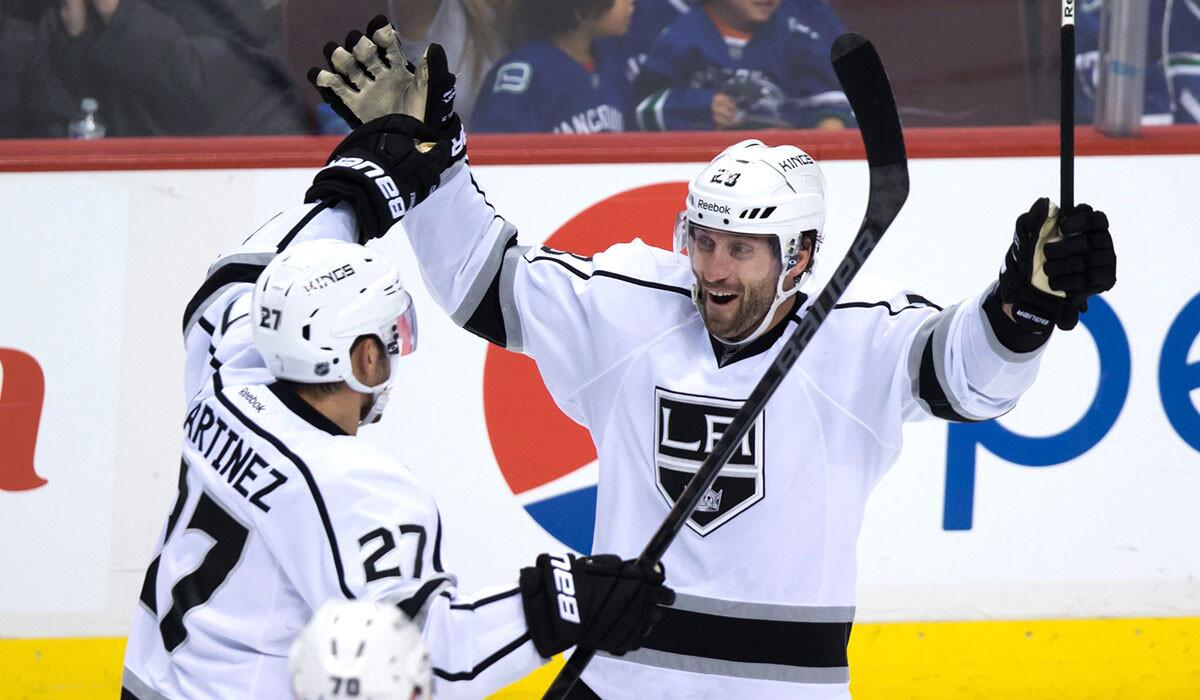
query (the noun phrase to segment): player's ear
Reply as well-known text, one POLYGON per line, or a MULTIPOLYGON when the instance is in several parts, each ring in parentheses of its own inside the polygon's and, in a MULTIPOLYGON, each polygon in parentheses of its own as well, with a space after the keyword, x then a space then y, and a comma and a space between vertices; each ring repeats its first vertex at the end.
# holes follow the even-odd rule
POLYGON ((382 371, 380 365, 387 365, 386 352, 377 338, 369 335, 364 335, 357 338, 351 349, 350 358, 354 376, 361 382, 370 386, 377 384, 382 380, 377 379, 382 371))

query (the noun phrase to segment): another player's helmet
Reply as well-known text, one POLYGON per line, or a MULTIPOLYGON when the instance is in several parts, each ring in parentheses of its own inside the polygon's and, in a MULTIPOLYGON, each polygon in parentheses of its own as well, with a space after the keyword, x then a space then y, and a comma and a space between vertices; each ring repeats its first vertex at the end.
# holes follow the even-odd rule
MULTIPOLYGON (((759 140, 741 141, 723 151, 689 183, 686 210, 680 213, 675 233, 675 251, 681 253, 686 251, 694 226, 740 234, 770 235, 776 238, 782 266, 773 303, 757 329, 739 341, 725 341, 735 345, 749 343, 765 331, 777 308, 800 289, 811 273, 818 245, 822 238, 826 210, 825 179, 814 159, 797 147, 788 145, 769 147, 759 140), (783 288, 785 275, 797 264, 806 234, 813 240, 812 256, 807 267, 788 291, 783 288)), ((693 297, 699 307, 698 287, 693 284, 693 297)))
POLYGON ((340 241, 320 240, 295 244, 274 258, 257 279, 252 298, 254 342, 275 378, 308 384, 344 381, 353 390, 374 396, 374 402, 363 423, 375 422, 382 414, 390 386, 396 374, 398 357, 415 351, 417 340, 416 317, 411 297, 402 285, 397 268, 377 251, 360 245, 340 241), (367 386, 354 377, 349 354, 356 338, 366 335, 378 338, 388 353, 391 365, 388 379, 375 386, 367 386))
POLYGON ((429 700, 432 696, 432 668, 419 629, 398 607, 379 602, 359 600, 336 600, 324 604, 293 643, 289 656, 292 690, 297 700, 317 700, 321 698, 358 697, 374 700, 429 700))

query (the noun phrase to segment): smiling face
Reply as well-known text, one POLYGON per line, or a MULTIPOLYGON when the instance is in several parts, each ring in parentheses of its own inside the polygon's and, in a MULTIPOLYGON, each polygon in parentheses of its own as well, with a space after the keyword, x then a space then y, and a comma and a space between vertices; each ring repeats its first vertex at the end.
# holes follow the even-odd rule
MULTIPOLYGON (((748 336, 759 325, 775 299, 777 283, 782 267, 775 236, 738 234, 693 226, 689 239, 688 252, 696 281, 698 304, 702 318, 710 334, 729 341, 738 341, 748 336)), ((808 251, 803 251, 796 265, 788 273, 784 288, 789 288, 808 262, 808 251)), ((787 310, 782 308, 775 312, 780 318, 787 310)))

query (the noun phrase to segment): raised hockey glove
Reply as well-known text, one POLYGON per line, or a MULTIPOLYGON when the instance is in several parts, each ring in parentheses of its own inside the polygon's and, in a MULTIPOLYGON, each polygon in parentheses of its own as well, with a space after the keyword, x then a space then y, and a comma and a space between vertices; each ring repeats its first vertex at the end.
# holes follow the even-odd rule
POLYGON ((575 645, 619 655, 640 647, 645 637, 661 616, 661 606, 673 604, 674 592, 663 584, 665 578, 662 566, 646 567, 610 554, 582 557, 566 554, 540 554, 534 566, 521 569, 519 581, 526 618, 534 645, 540 655, 547 659, 575 645))
POLYGON ((367 24, 366 34, 353 30, 341 46, 333 42, 327 43, 324 50, 329 70, 310 68, 308 78, 325 102, 353 127, 389 114, 405 114, 421 120, 431 129, 438 139, 451 142, 451 163, 465 156, 465 131, 453 108, 456 77, 450 72, 444 49, 434 42, 429 45, 419 65, 414 66, 404 54, 396 32, 384 15, 378 15, 367 24))
POLYGON ((1082 203, 1063 215, 1046 197, 1035 202, 1028 212, 1018 217, 1013 242, 1007 254, 999 278, 1000 301, 1013 304, 1013 317, 1018 326, 1035 334, 1046 334, 1056 326, 1063 330, 1071 330, 1077 325, 1079 313, 1086 311, 1088 297, 1109 290, 1115 283, 1115 254, 1106 215, 1082 203))
POLYGON ((433 135, 418 120, 402 115, 391 115, 377 119, 355 129, 333 150, 327 165, 318 172, 305 197, 306 202, 334 200, 347 203, 353 208, 358 224, 359 244, 383 235, 409 211, 436 190, 449 158, 449 145, 445 142, 433 142, 433 135))

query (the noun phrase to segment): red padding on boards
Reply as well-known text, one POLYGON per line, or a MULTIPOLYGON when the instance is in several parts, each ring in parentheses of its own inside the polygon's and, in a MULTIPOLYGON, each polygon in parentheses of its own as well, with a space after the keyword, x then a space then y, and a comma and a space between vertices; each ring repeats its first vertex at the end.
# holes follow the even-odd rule
MULTIPOLYGON (((115 138, 92 141, 56 140, 0 140, 0 171, 15 172, 113 170, 308 168, 320 166, 339 138, 326 136, 279 136, 275 137, 115 138)), ((819 160, 848 160, 865 158, 858 131, 803 131, 630 133, 587 135, 505 135, 483 134, 470 137, 469 148, 472 163, 482 165, 689 162, 706 162, 724 148, 742 138, 760 138, 769 144, 792 143, 802 147, 819 160)), ((910 158, 1057 156, 1058 127, 1048 125, 1027 127, 909 128, 905 133, 910 158)), ((1137 138, 1110 138, 1087 126, 1076 129, 1076 155, 1147 155, 1200 153, 1200 125, 1145 127, 1137 138)))

